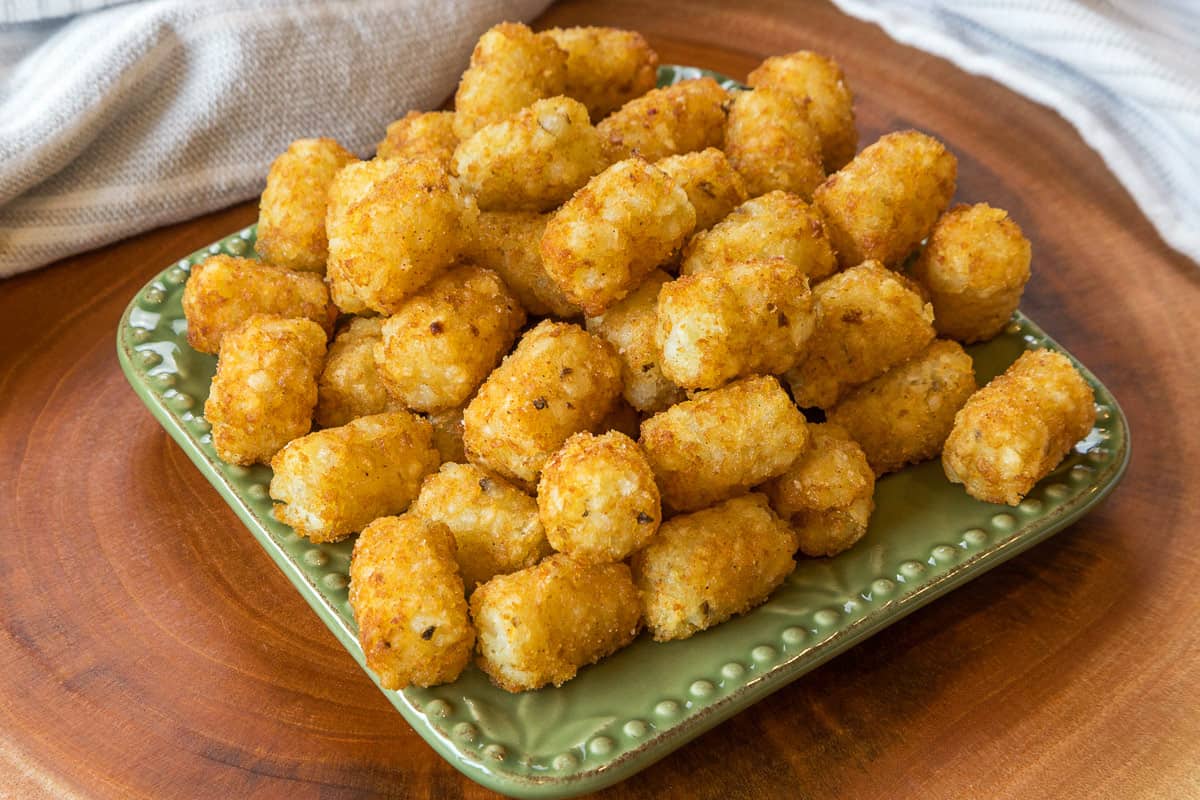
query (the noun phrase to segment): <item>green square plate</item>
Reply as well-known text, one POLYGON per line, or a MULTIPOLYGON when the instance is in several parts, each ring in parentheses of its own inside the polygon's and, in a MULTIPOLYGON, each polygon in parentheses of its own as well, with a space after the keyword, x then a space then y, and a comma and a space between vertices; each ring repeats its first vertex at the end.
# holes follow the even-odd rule
MULTIPOLYGON (((684 641, 657 644, 645 637, 561 686, 513 696, 495 688, 472 666, 453 685, 384 693, 412 726, 440 754, 470 778, 490 788, 516 797, 563 797, 599 789, 641 770, 710 728, 928 602, 1050 536, 1093 508, 1118 482, 1129 459, 1129 433, 1124 416, 1108 389, 1076 361, 1095 391, 1098 415, 1093 432, 1015 509, 977 502, 946 480, 936 460, 881 479, 876 490, 877 508, 867 535, 854 549, 833 559, 805 559, 769 602, 751 613, 684 641)), ((180 298, 191 267, 210 254, 251 255, 255 233, 252 226, 166 268, 133 299, 120 322, 116 343, 123 370, 139 397, 240 517, 273 560, 360 665, 364 662, 346 592, 351 542, 315 546, 272 518, 268 467, 245 468, 224 464, 215 454, 202 412, 217 360, 188 347, 180 298)), ((969 349, 981 384, 1003 370, 1026 348, 1061 348, 1019 312, 1000 337, 969 349)), ((693 68, 663 67, 660 84, 702 74, 693 68)))

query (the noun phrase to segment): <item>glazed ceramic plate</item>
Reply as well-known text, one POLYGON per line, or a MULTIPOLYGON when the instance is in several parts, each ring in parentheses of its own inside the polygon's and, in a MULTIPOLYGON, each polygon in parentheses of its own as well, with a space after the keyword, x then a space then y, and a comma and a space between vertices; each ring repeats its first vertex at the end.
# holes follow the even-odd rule
MULTIPOLYGON (((517 797, 564 797, 604 787, 641 770, 708 729, 944 593, 1021 552, 1078 519, 1104 497, 1121 477, 1130 453, 1126 420, 1109 391, 1077 362, 1095 391, 1098 423, 1087 438, 1015 509, 977 502, 946 480, 936 460, 881 479, 876 490, 877 508, 866 537, 850 551, 832 559, 806 559, 762 608, 684 641, 657 644, 644 635, 631 646, 581 673, 564 686, 514 696, 491 686, 483 674, 471 666, 456 683, 425 690, 384 691, 390 701, 431 746, 464 774, 490 788, 517 797)), ((239 516, 257 540, 348 651, 364 664, 346 591, 351 542, 313 545, 271 517, 268 467, 240 468, 219 461, 202 412, 217 360, 188 347, 180 298, 191 268, 210 254, 253 255, 254 228, 247 228, 165 269, 136 296, 121 320, 116 342, 122 367, 137 394, 239 516)), ((1003 370, 1026 348, 1063 349, 1019 313, 1000 337, 969 349, 981 385, 1003 370)), ((697 69, 665 67, 660 82, 695 76, 697 69)))

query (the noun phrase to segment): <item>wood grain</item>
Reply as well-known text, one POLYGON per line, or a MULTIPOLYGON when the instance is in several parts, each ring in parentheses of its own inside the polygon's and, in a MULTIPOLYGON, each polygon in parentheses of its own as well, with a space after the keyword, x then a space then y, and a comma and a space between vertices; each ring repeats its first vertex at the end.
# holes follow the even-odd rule
MULTIPOLYGON (((1033 241, 1035 273, 1022 307, 1111 386, 1132 422, 1134 457, 1124 483, 1104 505, 1069 530, 908 618, 606 793, 609 797, 1037 797, 1150 798, 1200 795, 1200 592, 1197 588, 1198 433, 1200 268, 1167 249, 1098 157, 1060 117, 992 83, 901 45, 828 6, 777 1, 746 7, 675 0, 652 3, 579 1, 553 7, 541 25, 605 24, 642 29, 665 61, 706 66, 740 78, 766 55, 803 48, 829 53, 842 63, 855 91, 863 143, 888 130, 914 125, 943 138, 960 158, 960 201, 985 201, 1009 209, 1033 241)), ((114 353, 114 329, 126 301, 161 266, 255 219, 250 204, 148 234, 0 284, 0 533, 0 797, 492 797, 458 774, 412 732, 321 624, 125 384, 114 353)))

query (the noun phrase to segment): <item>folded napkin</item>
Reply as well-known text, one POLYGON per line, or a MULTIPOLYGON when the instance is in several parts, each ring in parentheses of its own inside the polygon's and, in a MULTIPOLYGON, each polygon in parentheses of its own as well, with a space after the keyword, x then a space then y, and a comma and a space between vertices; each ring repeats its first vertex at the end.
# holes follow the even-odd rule
POLYGON ((296 137, 332 136, 362 157, 372 153, 387 124, 409 110, 434 108, 452 93, 477 38, 497 21, 532 19, 548 0, 219 0, 164 0, 118 3, 111 0, 0 0, 0 278, 145 230, 220 208, 259 194, 270 162, 296 137))

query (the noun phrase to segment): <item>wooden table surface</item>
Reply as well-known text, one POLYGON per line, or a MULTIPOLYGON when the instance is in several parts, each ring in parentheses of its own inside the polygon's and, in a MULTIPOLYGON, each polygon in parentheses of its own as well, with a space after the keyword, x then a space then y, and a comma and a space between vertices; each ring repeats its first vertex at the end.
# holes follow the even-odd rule
MULTIPOLYGON (((1057 536, 906 619, 607 792, 607 797, 701 797, 1150 798, 1200 796, 1200 560, 1197 554, 1200 268, 1167 248, 1099 158, 1061 118, 997 85, 889 40, 879 30, 821 5, 758 1, 751 10, 662 0, 656 3, 570 2, 553 8, 540 24, 607 24, 641 29, 667 62, 696 64, 741 77, 765 56, 807 47, 832 55, 842 63, 855 91, 863 144, 886 131, 915 125, 942 138, 960 158, 959 200, 988 202, 1010 210, 1034 244, 1034 274, 1022 307, 1113 389, 1132 423, 1133 459, 1123 484, 1094 513, 1057 536)), ((0 284, 0 740, 0 797, 492 797, 456 772, 415 734, 368 680, 129 389, 117 365, 113 332, 127 299, 162 266, 255 219, 254 204, 245 205, 150 233, 0 284)))

